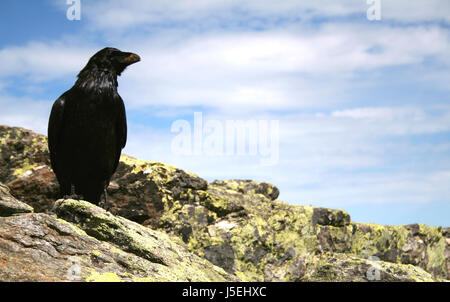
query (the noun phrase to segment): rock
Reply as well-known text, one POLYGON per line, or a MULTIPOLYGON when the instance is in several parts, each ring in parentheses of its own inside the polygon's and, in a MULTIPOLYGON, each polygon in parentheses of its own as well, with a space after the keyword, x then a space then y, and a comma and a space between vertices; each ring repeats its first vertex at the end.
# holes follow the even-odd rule
POLYGON ((420 227, 419 224, 411 224, 409 225, 405 225, 405 228, 410 231, 412 236, 414 236, 418 235, 420 231, 420 227))
POLYGON ((444 228, 442 229, 442 233, 446 238, 450 238, 450 227, 446 227, 448 228, 444 228))
MULTIPOLYGON (((136 241, 125 233, 123 218, 113 219, 119 215, 160 233, 165 233, 181 246, 186 246, 190 252, 221 267, 244 281, 380 281, 368 276, 375 260, 381 265, 380 278, 386 281, 424 281, 450 279, 450 262, 449 229, 418 224, 403 226, 387 226, 352 222, 346 211, 305 206, 290 205, 278 200, 279 190, 271 184, 245 180, 225 180, 208 183, 198 176, 163 163, 144 161, 123 155, 108 189, 112 206, 109 214, 86 205, 76 211, 71 203, 65 205, 58 203, 54 209, 60 217, 66 219, 91 238, 151 263, 161 265, 163 252, 157 249, 149 252, 136 241), (94 219, 94 224, 85 218, 94 219), (64 206, 71 210, 66 213, 64 206), (111 226, 109 220, 115 221, 111 226)), ((20 128, 0 127, 1 152, 0 181, 11 187, 11 194, 35 208, 36 212, 50 212, 55 201, 55 183, 48 163, 45 137, 20 128)), ((34 217, 39 214, 25 214, 34 217)))
POLYGON ((225 188, 245 194, 262 194, 267 198, 271 200, 276 200, 279 195, 279 189, 275 186, 269 183, 265 182, 261 183, 250 180, 238 180, 233 180, 223 181, 215 180, 212 184, 216 186, 221 186, 225 188))
POLYGON ((365 259, 343 254, 322 254, 318 256, 311 255, 295 258, 288 270, 269 264, 265 265, 264 277, 264 281, 269 282, 278 282, 287 280, 305 282, 418 282, 430 282, 435 281, 434 277, 420 268, 410 265, 402 265, 376 260, 365 259))
POLYGON ((55 175, 51 173, 47 141, 47 137, 22 128, 14 127, 0 126, 0 181, 9 187, 12 195, 34 208, 35 212, 44 212, 50 209, 58 194, 59 187, 57 183, 55 175))
POLYGON ((50 164, 48 152, 47 139, 45 136, 37 134, 29 130, 17 127, 0 126, 0 182, 7 184, 23 175, 28 171, 35 167, 50 164))
POLYGON ((33 212, 33 208, 24 203, 19 201, 13 197, 10 193, 9 188, 4 185, 0 183, 0 216, 10 216, 14 214, 25 213, 29 213, 33 212))
POLYGON ((328 225, 338 227, 342 227, 350 224, 350 217, 345 211, 339 210, 334 210, 323 208, 314 208, 313 212, 312 221, 313 224, 328 225))
POLYGON ((373 259, 362 259, 358 257, 342 254, 327 255, 323 255, 310 258, 306 260, 306 273, 301 277, 301 281, 316 282, 320 281, 337 282, 415 282, 419 281, 424 282, 430 282, 435 281, 434 277, 420 268, 410 265, 401 265, 373 259))
POLYGON ((238 281, 236 277, 228 274, 222 269, 191 253, 183 246, 178 244, 166 234, 155 231, 123 218, 115 216, 96 206, 84 201, 66 200, 58 200, 54 208, 56 216, 43 213, 30 213, 0 218, 0 280, 5 281, 238 281))
POLYGON ((36 212, 47 212, 49 208, 58 197, 59 187, 54 174, 48 165, 39 165, 28 170, 18 178, 8 183, 8 185, 11 190, 18 199, 23 200, 29 204, 32 205, 36 212))
POLYGON ((226 244, 222 245, 212 245, 204 248, 204 257, 212 263, 223 268, 228 272, 232 272, 235 270, 234 253, 233 246, 226 244))
POLYGON ((192 196, 188 194, 195 190, 203 190, 207 188, 207 182, 199 177, 195 175, 162 163, 141 161, 125 155, 122 155, 117 171, 113 176, 112 180, 116 185, 114 190, 109 190, 109 193, 112 213, 122 216, 147 226, 156 227, 163 212, 165 205, 170 205, 171 200, 176 199, 186 203, 193 203, 192 196))

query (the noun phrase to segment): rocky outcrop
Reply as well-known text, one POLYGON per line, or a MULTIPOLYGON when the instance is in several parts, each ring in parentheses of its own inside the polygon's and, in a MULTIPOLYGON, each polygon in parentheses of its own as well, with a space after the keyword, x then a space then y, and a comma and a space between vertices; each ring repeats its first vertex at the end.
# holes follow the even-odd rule
MULTIPOLYGON (((245 281, 426 281, 450 279, 450 237, 448 229, 418 224, 403 226, 385 226, 352 222, 350 216, 345 211, 311 207, 290 205, 278 200, 279 191, 274 185, 246 180, 215 181, 210 183, 193 174, 162 163, 143 161, 124 155, 108 189, 111 202, 110 212, 114 215, 123 217, 157 231, 169 234, 172 238, 176 238, 193 253, 245 281)), ((13 195, 34 208, 35 212, 50 213, 58 194, 56 181, 48 163, 45 137, 20 128, 0 127, 1 152, 0 161, 0 180, 9 186, 13 195)), ((60 216, 75 223, 80 219, 72 212, 73 218, 60 216)), ((77 226, 84 230, 83 224, 77 226)))
POLYGON ((10 193, 10 192, 9 188, 4 185, 0 183, 0 197, 1 195, 0 204, 0 217, 10 216, 14 214, 25 213, 29 213, 33 212, 33 208, 24 203, 20 202, 17 201, 10 193))
POLYGON ((226 273, 224 270, 189 252, 185 246, 176 243, 177 239, 172 238, 164 233, 155 231, 121 217, 117 217, 96 206, 84 201, 60 200, 55 203, 51 214, 31 212, 29 207, 18 201, 5 190, 0 190, 0 203, 3 209, 11 209, 2 213, 10 213, 0 218, 0 280, 5 281, 237 281, 236 277, 226 273))
POLYGON ((54 202, 58 197, 58 185, 55 177, 49 166, 50 164, 46 137, 22 128, 12 128, 4 126, 0 126, 0 182, 8 185, 14 195, 22 201, 33 207, 36 212, 44 212, 49 210, 54 202))

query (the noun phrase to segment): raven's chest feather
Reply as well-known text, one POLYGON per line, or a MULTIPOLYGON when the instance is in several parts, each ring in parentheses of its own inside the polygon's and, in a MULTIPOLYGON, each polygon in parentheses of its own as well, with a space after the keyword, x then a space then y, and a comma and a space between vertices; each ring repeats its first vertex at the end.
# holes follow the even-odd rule
POLYGON ((118 113, 120 106, 121 99, 112 92, 108 91, 103 93, 91 94, 76 90, 67 96, 66 101, 63 136, 65 143, 69 148, 76 149, 83 148, 91 152, 97 150, 105 152, 114 148, 117 138, 117 131, 116 127, 119 117, 118 113))
POLYGON ((116 118, 119 107, 119 102, 121 101, 118 96, 110 92, 98 94, 91 94, 76 92, 69 97, 66 103, 66 120, 71 123, 80 127, 96 126, 108 125, 114 123, 116 118))

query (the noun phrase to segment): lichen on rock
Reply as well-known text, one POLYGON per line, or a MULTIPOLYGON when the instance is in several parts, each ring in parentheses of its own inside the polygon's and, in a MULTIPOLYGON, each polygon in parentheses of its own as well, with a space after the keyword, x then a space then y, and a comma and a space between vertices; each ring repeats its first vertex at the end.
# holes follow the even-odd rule
MULTIPOLYGON (((57 201, 58 185, 49 165, 46 137, 25 129, 0 126, 0 181, 9 187, 11 195, 34 208, 34 214, 25 206, 13 217, 9 211, 0 221, 5 228, 0 236, 4 246, 14 250, 32 246, 29 254, 7 256, 9 263, 16 263, 18 268, 23 268, 35 257, 57 261, 54 268, 67 266, 67 261, 80 264, 83 280, 133 281, 190 280, 206 281, 217 280, 272 281, 381 281, 404 281, 435 281, 450 280, 450 228, 431 227, 423 224, 414 224, 403 226, 383 226, 375 224, 352 222, 349 214, 342 210, 293 205, 278 200, 279 190, 272 184, 247 180, 217 180, 209 183, 194 174, 160 162, 144 161, 123 154, 108 189, 111 206, 109 213, 88 203, 80 201, 57 201), (26 233, 27 228, 13 235, 9 234, 20 222, 36 230, 41 229, 56 235, 30 238, 26 233), (41 240, 35 244, 33 238, 41 240)), ((33 278, 53 276, 35 266, 33 278)), ((0 278, 28 278, 7 270, 0 278)), ((0 265, 5 265, 5 254, 0 253, 0 265)), ((44 259, 36 264, 46 266, 44 259)), ((52 273, 52 267, 45 267, 52 273)))
POLYGON ((176 243, 167 234, 149 229, 126 219, 114 216, 102 209, 85 201, 61 200, 55 204, 54 210, 56 215, 41 213, 23 213, 0 218, 0 280, 5 281, 238 281, 236 277, 228 274, 222 269, 191 253, 183 246, 176 243))

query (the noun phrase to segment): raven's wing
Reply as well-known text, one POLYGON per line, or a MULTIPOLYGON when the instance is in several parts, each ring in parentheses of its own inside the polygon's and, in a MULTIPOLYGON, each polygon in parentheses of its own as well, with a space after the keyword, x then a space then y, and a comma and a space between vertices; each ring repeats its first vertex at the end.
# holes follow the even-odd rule
POLYGON ((118 98, 116 100, 118 104, 117 118, 115 127, 117 138, 118 145, 116 147, 116 155, 115 159, 114 168, 112 172, 113 174, 116 170, 120 159, 121 151, 124 147, 125 147, 127 138, 127 128, 126 113, 124 103, 121 97, 117 93, 116 97, 118 98))
POLYGON ((119 99, 118 117, 117 121, 116 130, 118 134, 119 141, 120 147, 119 151, 120 153, 120 149, 124 148, 126 144, 127 136, 127 128, 126 113, 124 103, 122 99, 119 95, 117 95, 119 99))
POLYGON ((63 124, 64 111, 65 101, 65 96, 63 95, 55 101, 52 108, 49 120, 48 129, 48 145, 50 154, 51 165, 56 174, 55 168, 57 170, 56 163, 56 158, 58 151, 58 145, 60 138, 60 134, 62 130, 63 124))

